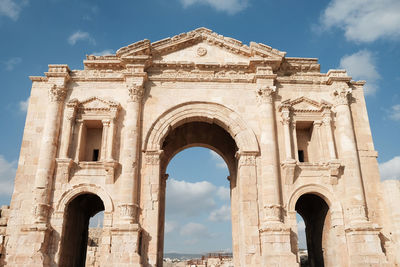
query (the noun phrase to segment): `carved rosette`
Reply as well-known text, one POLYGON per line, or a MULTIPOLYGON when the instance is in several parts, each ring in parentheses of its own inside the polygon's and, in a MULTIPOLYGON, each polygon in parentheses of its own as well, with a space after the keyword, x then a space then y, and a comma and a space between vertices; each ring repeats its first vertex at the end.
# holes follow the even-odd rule
POLYGON ((143 98, 144 93, 144 89, 142 85, 138 85, 134 84, 135 85, 128 86, 128 91, 130 98, 131 101, 136 102, 141 102, 141 101, 143 98))
POLYGON ((119 206, 119 213, 121 218, 126 219, 132 219, 136 218, 137 209, 137 205, 133 204, 123 204, 119 206))
POLYGON ((60 102, 64 101, 67 92, 65 87, 61 86, 57 86, 56 84, 53 84, 50 88, 48 92, 49 98, 51 102, 60 102))
POLYGON ((266 205, 268 206, 264 206, 264 212, 266 221, 281 221, 281 211, 282 207, 278 205, 266 205))
POLYGON ((334 90, 333 95, 335 100, 335 104, 336 106, 343 105, 348 105, 349 103, 349 97, 351 94, 353 89, 344 87, 343 88, 337 89, 334 90))
POLYGON ((36 205, 34 209, 35 222, 38 223, 44 223, 46 222, 51 208, 49 205, 41 203, 40 203, 36 205))
POLYGON ((257 90, 257 95, 259 103, 272 103, 273 101, 273 96, 276 91, 276 86, 265 86, 258 89, 257 90))

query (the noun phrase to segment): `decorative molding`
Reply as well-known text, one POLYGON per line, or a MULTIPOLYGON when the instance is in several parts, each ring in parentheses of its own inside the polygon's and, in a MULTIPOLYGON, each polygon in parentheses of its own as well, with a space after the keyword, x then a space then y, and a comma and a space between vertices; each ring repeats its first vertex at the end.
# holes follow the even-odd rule
POLYGON ((333 92, 333 96, 335 100, 335 106, 344 105, 348 105, 349 103, 349 95, 350 97, 352 93, 352 89, 347 87, 343 87, 339 89, 335 89, 333 92))
POLYGON ((141 102, 143 98, 144 94, 144 87, 141 85, 134 84, 132 85, 127 85, 128 89, 129 97, 130 97, 130 101, 137 102, 141 102))
POLYGON ((63 102, 65 99, 67 92, 65 87, 63 86, 58 86, 55 84, 54 84, 49 88, 48 95, 51 102, 63 102))
POLYGON ((281 222, 282 220, 281 216, 282 212, 282 206, 278 205, 265 205, 264 208, 265 220, 268 222, 274 221, 281 222))
POLYGON ((164 151, 146 151, 145 156, 145 161, 146 165, 159 165, 160 163, 160 159, 163 152, 164 151))
POLYGON ((257 89, 257 96, 260 103, 272 103, 273 101, 273 96, 276 91, 276 86, 264 86, 257 89))
POLYGON ((123 219, 133 220, 136 218, 138 206, 135 204, 122 204, 118 206, 119 212, 120 217, 123 219))
POLYGON ((256 159, 257 153, 251 152, 238 152, 236 153, 236 157, 238 160, 238 166, 239 168, 243 166, 256 166, 256 159))
POLYGON ((207 53, 207 49, 203 47, 199 47, 197 50, 197 55, 201 57, 205 56, 207 53))

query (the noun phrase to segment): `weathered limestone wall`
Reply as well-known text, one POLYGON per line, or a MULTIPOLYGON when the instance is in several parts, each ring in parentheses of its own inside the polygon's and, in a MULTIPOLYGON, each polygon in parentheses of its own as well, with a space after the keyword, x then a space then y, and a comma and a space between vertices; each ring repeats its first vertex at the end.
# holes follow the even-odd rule
POLYGON ((333 70, 323 74, 316 59, 285 57, 285 53, 254 42, 248 46, 202 28, 192 32, 153 43, 145 40, 120 49, 114 56, 87 56, 83 70, 70 70, 67 65, 50 65, 44 77, 31 77, 33 82, 13 195, 10 207, 2 259, 6 266, 58 266, 63 245, 63 235, 68 224, 65 212, 72 200, 81 195, 97 195, 104 204, 104 226, 99 247, 89 249, 86 259, 91 265, 120 266, 161 266, 163 252, 166 163, 173 154, 186 147, 201 145, 215 149, 226 159, 230 171, 234 266, 297 266, 297 237, 296 204, 302 195, 313 194, 329 207, 326 218, 313 223, 322 229, 325 266, 393 266, 399 251, 396 204, 400 203, 400 193, 394 189, 399 185, 380 188, 377 153, 374 149, 363 92, 364 82, 353 82, 344 70, 333 70), (174 129, 190 125, 215 125, 211 133, 196 135, 194 129, 172 146, 174 129), (299 162, 298 150, 307 150, 306 162, 299 162), (99 161, 92 161, 93 149, 99 149, 99 161), (204 138, 208 134, 224 140, 215 140, 204 138), (217 135, 220 130, 230 137, 217 135))

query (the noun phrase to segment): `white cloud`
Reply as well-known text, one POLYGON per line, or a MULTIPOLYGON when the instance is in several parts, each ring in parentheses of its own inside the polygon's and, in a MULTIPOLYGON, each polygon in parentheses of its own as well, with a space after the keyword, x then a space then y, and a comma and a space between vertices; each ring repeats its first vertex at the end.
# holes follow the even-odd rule
POLYGON ((23 6, 27 5, 28 1, 26 0, 22 1, 8 0, 0 0, 0 16, 5 16, 15 21, 19 18, 19 15, 23 6))
POLYGON ((92 38, 88 32, 83 32, 79 30, 75 32, 68 37, 68 41, 70 45, 74 45, 79 41, 87 41, 90 43, 94 44, 96 43, 94 39, 92 38))
POLYGON ((165 234, 167 234, 174 231, 177 228, 178 224, 174 221, 165 220, 165 224, 164 229, 165 234))
POLYGON ((184 181, 180 181, 173 179, 168 179, 167 184, 166 202, 168 213, 168 215, 179 215, 187 217, 190 216, 195 216, 203 212, 209 212, 214 208, 215 204, 213 197, 217 189, 214 185, 206 181, 192 183, 184 181))
POLYGON ((28 107, 29 103, 29 97, 24 101, 20 101, 19 104, 20 111, 25 112, 27 112, 28 107))
POLYGON ((230 207, 226 205, 224 205, 217 209, 211 212, 209 216, 209 220, 212 221, 217 222, 230 221, 231 217, 231 214, 230 207))
POLYGON ((303 219, 299 219, 297 222, 298 232, 298 247, 302 249, 306 249, 307 247, 306 242, 305 225, 304 221, 303 219))
POLYGON ((3 197, 7 197, 11 196, 13 190, 14 180, 16 172, 16 163, 15 161, 11 162, 8 162, 1 154, 0 157, 0 196, 3 197))
POLYGON ((393 106, 392 106, 389 112, 389 118, 396 121, 400 121, 400 104, 398 104, 393 106))
POLYGON ((377 82, 380 78, 380 74, 377 72, 373 57, 370 51, 366 50, 362 50, 350 55, 346 55, 340 59, 340 68, 343 68, 347 70, 350 76, 355 80, 366 80, 367 82, 364 87, 365 93, 367 95, 371 95, 375 93, 378 88, 377 82))
POLYGON ((93 52, 92 55, 97 56, 101 56, 110 55, 114 54, 114 51, 111 49, 107 49, 99 52, 93 52))
POLYGON ((396 179, 399 180, 400 178, 400 156, 397 156, 392 159, 386 162, 379 164, 379 168, 382 180, 392 179, 396 179))
POLYGON ((210 6, 218 11, 227 12, 227 13, 232 15, 237 13, 245 9, 248 5, 248 0, 180 0, 184 7, 186 8, 197 4, 210 6))
POLYGON ((22 59, 18 57, 13 57, 8 60, 3 62, 4 65, 6 70, 9 71, 15 70, 14 69, 15 67, 22 62, 22 59))
POLYGON ((371 42, 381 38, 396 38, 400 37, 400 1, 396 0, 332 0, 324 11, 321 17, 321 21, 324 29, 328 29, 336 27, 343 29, 345 33, 346 38, 351 41, 362 42, 371 42))
POLYGON ((212 150, 209 150, 210 155, 213 161, 214 159, 216 166, 216 167, 221 168, 227 168, 226 162, 224 160, 219 154, 212 150))
POLYGON ((217 195, 221 200, 228 201, 230 200, 230 189, 227 187, 220 186, 220 188, 219 186, 216 193, 217 195))
POLYGON ((198 236, 200 237, 207 233, 207 228, 202 224, 190 222, 182 227, 180 231, 180 235, 185 236, 198 236))

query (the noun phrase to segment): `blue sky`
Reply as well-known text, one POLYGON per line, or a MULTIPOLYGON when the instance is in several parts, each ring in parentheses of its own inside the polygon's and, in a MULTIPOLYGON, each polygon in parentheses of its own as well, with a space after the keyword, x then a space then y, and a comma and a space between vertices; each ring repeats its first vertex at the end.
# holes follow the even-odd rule
MULTIPOLYGON (((0 121, 2 126, 0 142, 0 204, 7 204, 10 198, 24 127, 27 101, 31 85, 28 75, 43 75, 49 64, 68 64, 71 69, 83 69, 82 61, 86 54, 97 54, 112 53, 121 47, 146 38, 155 41, 203 26, 223 35, 235 38, 247 44, 251 41, 261 42, 286 53, 288 57, 310 57, 319 58, 322 73, 334 68, 346 68, 354 80, 367 80, 367 105, 375 147, 378 152, 382 179, 400 179, 400 145, 398 141, 400 130, 400 75, 399 71, 400 57, 400 0, 284 0, 280 1, 266 0, 153 0, 143 1, 123 0, 119 1, 71 0, 0 0, 0 85, 2 96, 0 100, 0 121)), ((216 167, 215 176, 180 165, 177 169, 188 172, 169 176, 170 188, 189 187, 194 183, 208 182, 216 188, 209 186, 209 190, 215 194, 220 186, 227 186, 225 178, 214 178, 220 170, 216 167), (225 185, 218 183, 222 179, 225 185)), ((212 153, 192 151, 193 155, 217 162, 212 153)), ((215 196, 213 210, 224 206, 222 199, 215 196)), ((203 224, 210 223, 210 218, 203 214, 203 224)), ((200 225, 189 225, 193 231, 201 229, 200 225)), ((184 222, 193 222, 186 218, 184 222)))

